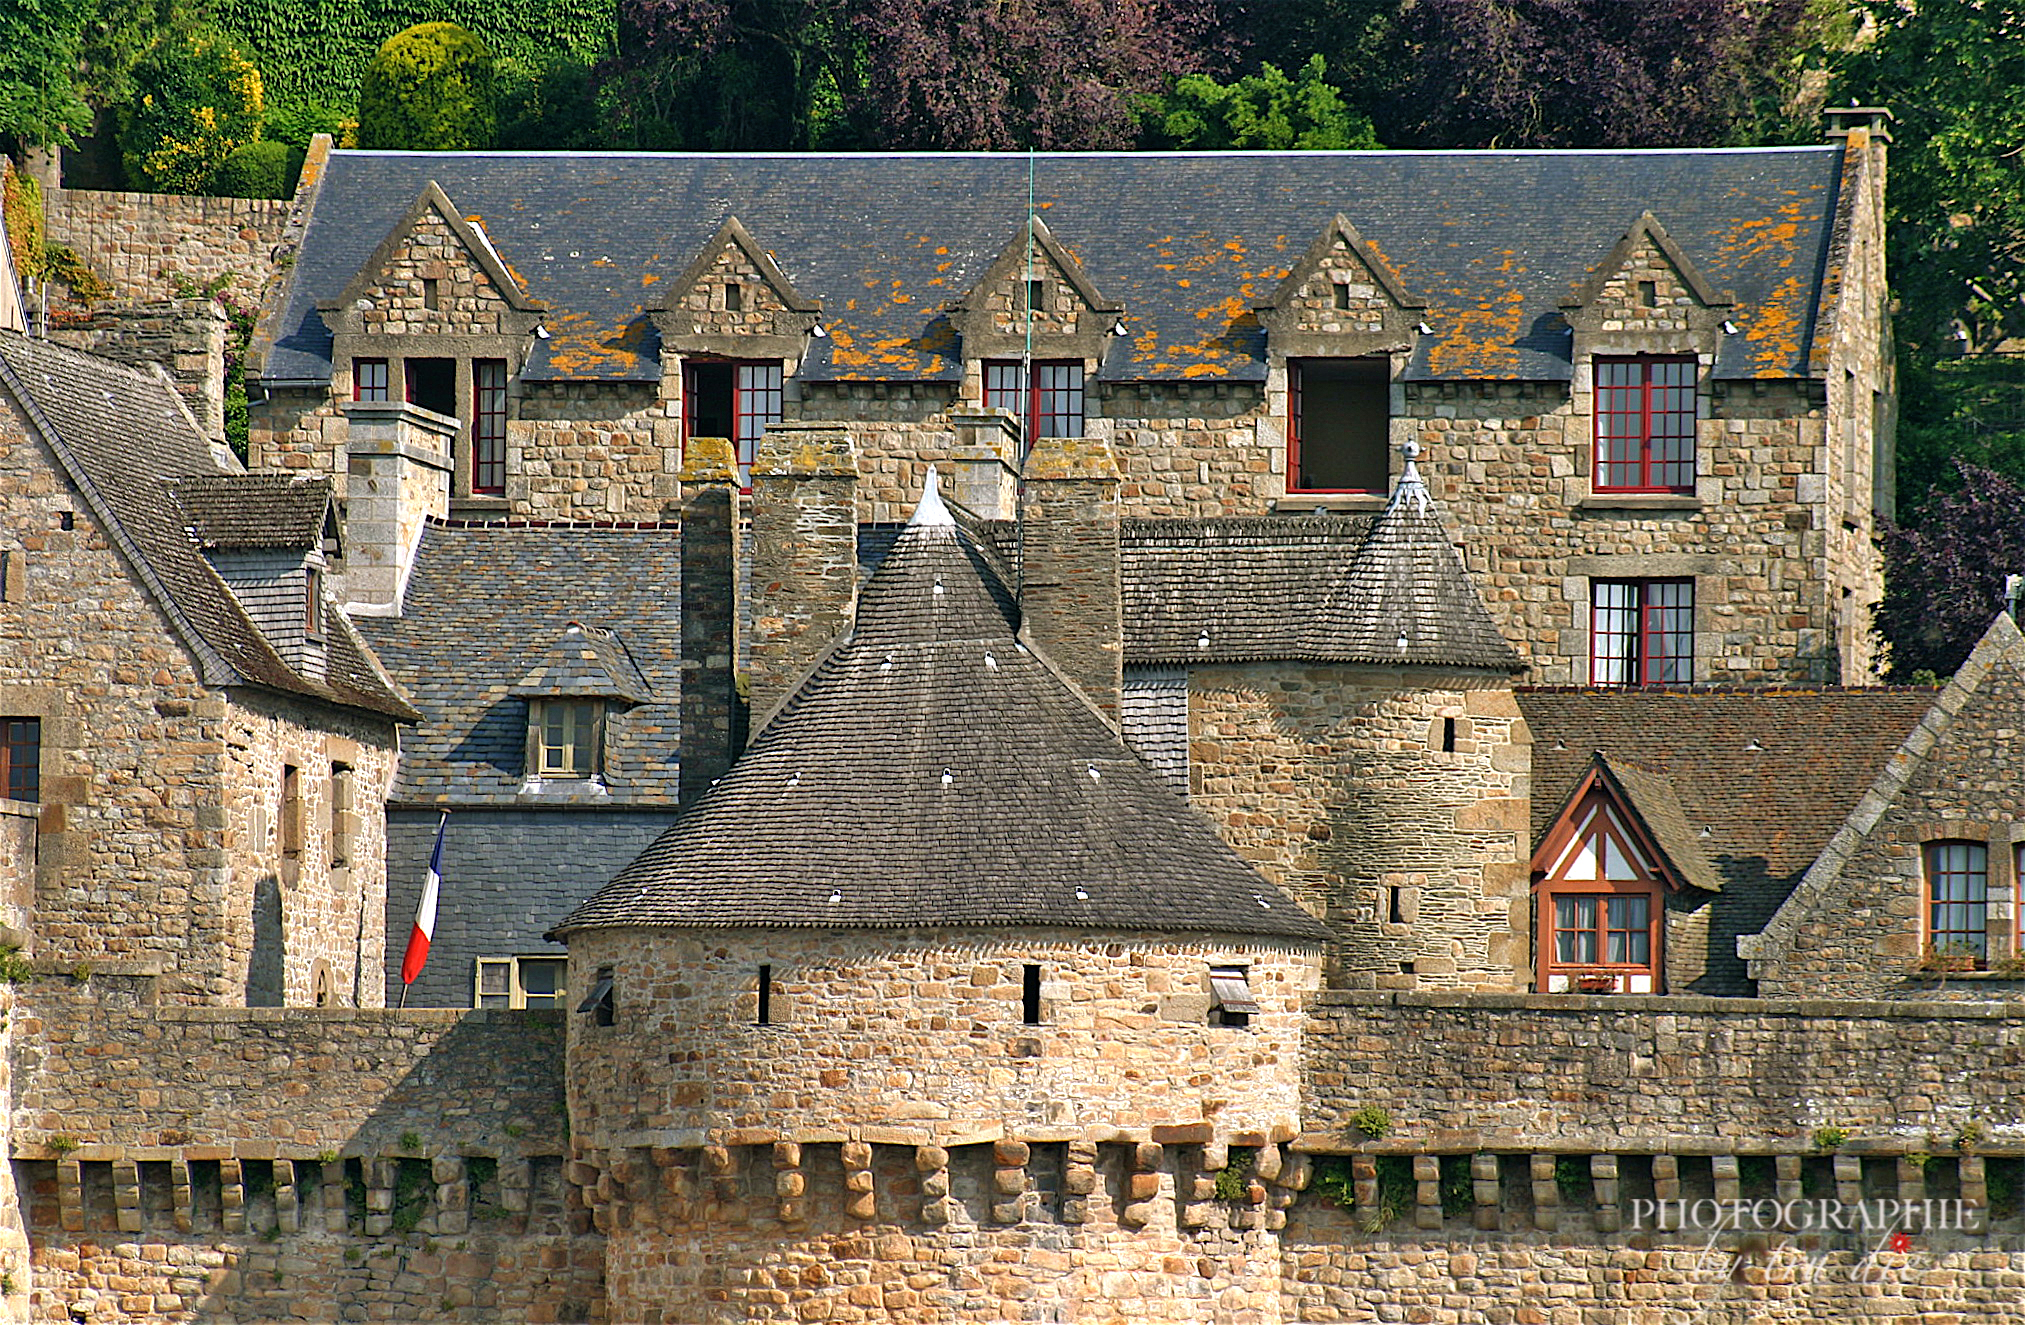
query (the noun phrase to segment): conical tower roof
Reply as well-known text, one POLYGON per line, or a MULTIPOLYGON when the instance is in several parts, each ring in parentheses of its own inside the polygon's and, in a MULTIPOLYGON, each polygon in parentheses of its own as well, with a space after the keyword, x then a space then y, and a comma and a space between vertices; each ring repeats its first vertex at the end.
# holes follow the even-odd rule
POLYGON ((1315 635, 1304 652, 1310 656, 1380 665, 1420 665, 1518 672, 1526 666, 1490 616, 1416 467, 1417 444, 1408 442, 1405 467, 1395 492, 1313 622, 1315 635))
POLYGON ((1014 598, 939 500, 932 481, 913 520, 864 589, 852 632, 816 666, 729 772, 642 855, 558 926, 556 935, 609 926, 764 927, 1068 926, 1081 929, 1201 932, 1322 940, 1327 931, 1232 851, 1206 822, 1130 752, 1096 710, 1018 634, 1014 598))

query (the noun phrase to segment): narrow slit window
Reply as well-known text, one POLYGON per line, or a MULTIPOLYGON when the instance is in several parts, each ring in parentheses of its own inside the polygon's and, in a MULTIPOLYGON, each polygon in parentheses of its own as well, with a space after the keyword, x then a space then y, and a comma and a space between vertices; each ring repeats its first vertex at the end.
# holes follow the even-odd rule
POLYGON ((744 298, 742 286, 736 283, 730 283, 725 286, 724 295, 724 309, 729 312, 739 312, 744 310, 744 298))
POLYGON ((1444 717, 1443 724, 1442 751, 1452 753, 1456 750, 1456 720, 1452 717, 1444 717))
POLYGON ((1388 890, 1389 897, 1388 910, 1388 922, 1395 924, 1405 924, 1403 897, 1403 889, 1391 886, 1388 890))
POLYGON ((1041 279, 1033 279, 1026 282, 1027 311, 1034 315, 1043 315, 1045 310, 1045 296, 1046 290, 1045 281, 1041 279))
POLYGON ((1042 967, 1038 964, 1028 964, 1024 966, 1022 1003, 1024 1024, 1036 1025, 1042 1022, 1041 988, 1042 982, 1042 967))
POLYGON ((762 964, 758 967, 756 1024, 763 1025, 771 1024, 772 1004, 772 968, 770 964, 762 964))
POLYGON ((35 717, 0 717, 0 777, 4 777, 4 793, 8 799, 32 803, 39 801, 40 719, 35 717))
POLYGON ((591 1015, 596 1026, 610 1026, 615 1024, 615 983, 614 968, 608 966, 598 968, 591 991, 577 1007, 578 1013, 591 1015))
POLYGON ((1338 280, 1332 283, 1333 299, 1333 305, 1336 311, 1349 311, 1351 307, 1351 288, 1348 282, 1338 280))
POLYGON ((423 306, 427 310, 435 311, 441 309, 440 288, 440 280, 436 278, 423 278, 422 285, 423 306))

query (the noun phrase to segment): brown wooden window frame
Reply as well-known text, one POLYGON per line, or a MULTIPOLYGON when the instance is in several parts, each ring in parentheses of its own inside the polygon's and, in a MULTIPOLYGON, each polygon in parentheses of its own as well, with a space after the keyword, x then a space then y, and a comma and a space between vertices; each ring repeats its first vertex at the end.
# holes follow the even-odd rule
POLYGON ((1575 878, 1549 871, 1535 886, 1535 981, 1538 992, 1578 992, 1582 976, 1610 980, 1612 988, 1631 992, 1636 977, 1645 976, 1653 994, 1664 992, 1665 950, 1665 882, 1619 815, 1611 799, 1594 790, 1573 813, 1577 823, 1558 853, 1557 870, 1583 857, 1584 847, 1596 864, 1597 878, 1575 878), (1639 932, 1612 924, 1612 902, 1641 899, 1645 908, 1645 959, 1612 960, 1609 936, 1639 932), (1594 957, 1562 958, 1559 938, 1563 934, 1589 934, 1594 940, 1594 957), (1587 925, 1563 926, 1561 900, 1593 902, 1595 912, 1587 925), (1633 878, 1605 878, 1612 845, 1628 867, 1633 878), (1564 989, 1554 988, 1556 977, 1562 978, 1564 989))
POLYGON ((507 362, 502 359, 474 359, 471 363, 473 406, 471 430, 471 460, 470 491, 477 495, 502 495, 506 489, 507 454, 508 382, 507 362))
POLYGON ((13 800, 31 803, 40 803, 41 718, 31 716, 10 716, 0 719, 0 793, 13 800))
POLYGON ((1922 916, 1926 953, 1938 958, 1956 956, 1973 957, 1975 969, 1984 969, 1989 961, 1988 926, 1990 869, 1988 843, 1970 839, 1938 839, 1922 844, 1922 916), (1954 852, 1961 852, 1960 866, 1946 858, 1954 852))

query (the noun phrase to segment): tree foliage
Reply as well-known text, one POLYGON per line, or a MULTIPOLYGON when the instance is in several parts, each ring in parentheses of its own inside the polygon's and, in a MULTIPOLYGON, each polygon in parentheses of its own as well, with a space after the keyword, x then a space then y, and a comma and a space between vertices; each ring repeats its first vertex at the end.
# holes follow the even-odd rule
POLYGON ((70 144, 91 125, 92 114, 77 85, 76 73, 81 57, 85 23, 92 7, 83 0, 12 0, 0 5, 0 131, 33 145, 70 144))
POLYGON ((258 71, 228 36, 213 29, 164 33, 132 69, 136 96, 122 114, 119 137, 123 161, 129 178, 141 188, 161 192, 201 193, 228 154, 259 137, 263 106, 262 82, 258 71))
POLYGON ((1147 99, 1143 112, 1149 146, 1190 150, 1320 150, 1371 149, 1379 146, 1368 118, 1346 106, 1336 88, 1327 81, 1324 56, 1312 55, 1297 78, 1290 78, 1272 63, 1263 64, 1258 72, 1223 84, 1203 73, 1181 77, 1167 94, 1147 99))
POLYGON ((497 128, 494 55, 474 33, 450 23, 423 23, 390 37, 366 70, 359 101, 358 144, 362 148, 451 151, 490 148, 497 128))
POLYGON ((261 140, 237 148, 224 159, 210 181, 207 192, 217 196, 269 199, 285 199, 291 195, 305 159, 304 149, 283 141, 261 140))
POLYGON ((1922 670, 1944 678, 1959 667, 2002 607, 2006 574, 2025 573, 2025 487, 1996 472, 1959 462, 1960 488, 1933 500, 1918 526, 1889 526, 1884 537, 1885 593, 1876 613, 1875 629, 1887 646, 1890 679, 1903 682, 1922 670))

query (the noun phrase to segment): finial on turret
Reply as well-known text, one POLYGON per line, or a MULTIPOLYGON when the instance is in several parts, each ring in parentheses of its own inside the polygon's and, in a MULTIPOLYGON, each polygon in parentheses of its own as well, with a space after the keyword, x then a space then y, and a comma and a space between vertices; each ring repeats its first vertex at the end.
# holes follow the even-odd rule
POLYGON ((1421 450, 1420 443, 1410 439, 1401 444, 1400 449, 1404 462, 1403 468, 1389 504, 1389 509, 1395 509, 1404 501, 1412 501, 1418 514, 1426 514, 1430 504, 1430 495, 1417 469, 1416 460, 1421 450))

